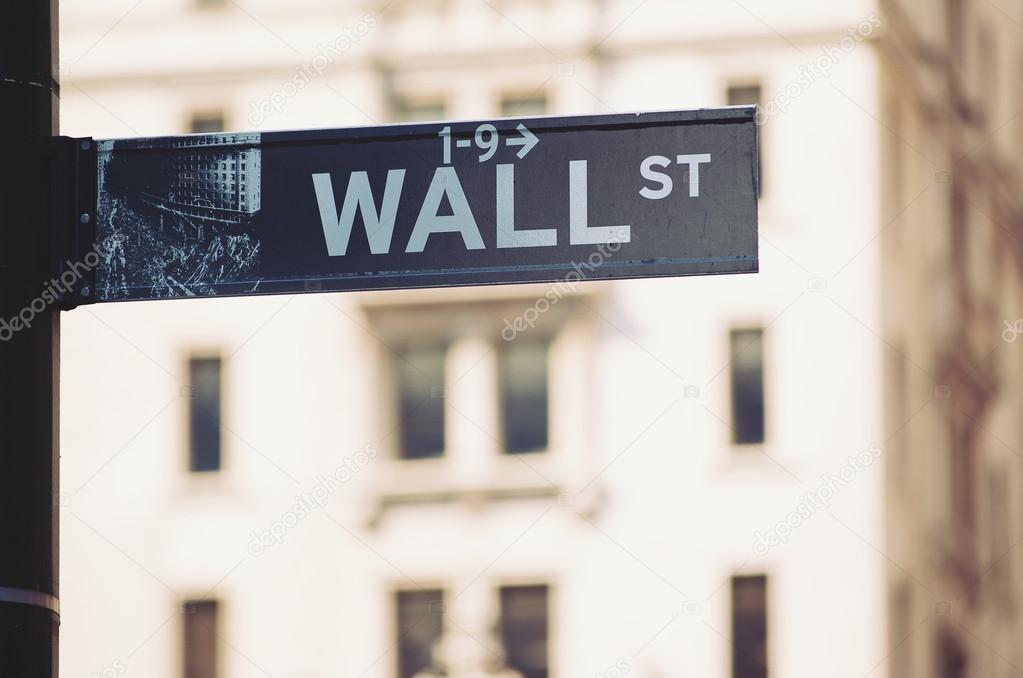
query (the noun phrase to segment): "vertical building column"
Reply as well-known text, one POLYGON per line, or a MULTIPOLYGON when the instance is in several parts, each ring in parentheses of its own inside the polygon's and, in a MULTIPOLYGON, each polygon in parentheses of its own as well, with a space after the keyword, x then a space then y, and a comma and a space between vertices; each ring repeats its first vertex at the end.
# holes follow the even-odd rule
POLYGON ((475 488, 486 482, 494 464, 494 458, 498 453, 500 435, 496 398, 495 355, 488 342, 478 337, 466 337, 453 342, 449 350, 445 379, 447 389, 446 428, 448 432, 447 450, 458 478, 475 488))
POLYGON ((493 593, 484 581, 477 581, 462 589, 471 580, 462 580, 452 589, 461 593, 448 604, 444 644, 446 668, 455 675, 468 674, 482 675, 483 671, 494 663, 502 651, 499 640, 491 632, 494 612, 493 593))

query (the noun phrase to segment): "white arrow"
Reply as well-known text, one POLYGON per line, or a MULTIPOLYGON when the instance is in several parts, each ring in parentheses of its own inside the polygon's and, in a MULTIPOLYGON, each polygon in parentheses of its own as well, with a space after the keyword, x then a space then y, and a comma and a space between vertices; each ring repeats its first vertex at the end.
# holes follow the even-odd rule
POLYGON ((523 158, 538 144, 539 140, 525 125, 520 123, 516 128, 522 136, 519 138, 508 138, 505 143, 509 146, 522 146, 523 148, 519 150, 517 154, 520 159, 523 158))

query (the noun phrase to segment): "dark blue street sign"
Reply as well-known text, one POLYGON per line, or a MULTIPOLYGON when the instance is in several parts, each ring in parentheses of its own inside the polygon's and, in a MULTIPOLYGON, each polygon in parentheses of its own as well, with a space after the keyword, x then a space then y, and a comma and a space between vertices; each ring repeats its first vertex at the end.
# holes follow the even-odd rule
POLYGON ((753 106, 691 111, 419 124, 333 130, 256 133, 224 133, 176 137, 105 140, 81 144, 96 167, 94 219, 82 218, 90 237, 80 238, 77 255, 93 263, 78 302, 422 287, 756 272, 757 268, 757 141, 753 106))

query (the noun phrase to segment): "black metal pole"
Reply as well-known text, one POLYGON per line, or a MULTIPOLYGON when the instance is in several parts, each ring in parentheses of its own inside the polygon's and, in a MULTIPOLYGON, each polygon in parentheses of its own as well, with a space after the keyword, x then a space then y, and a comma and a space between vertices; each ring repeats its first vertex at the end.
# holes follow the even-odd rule
POLYGON ((7 678, 53 678, 57 677, 58 597, 58 491, 59 309, 44 292, 52 276, 55 241, 51 233, 51 213, 66 197, 51 194, 51 172, 55 171, 52 136, 58 131, 59 93, 57 66, 57 0, 1 0, 0 5, 0 676, 7 678))

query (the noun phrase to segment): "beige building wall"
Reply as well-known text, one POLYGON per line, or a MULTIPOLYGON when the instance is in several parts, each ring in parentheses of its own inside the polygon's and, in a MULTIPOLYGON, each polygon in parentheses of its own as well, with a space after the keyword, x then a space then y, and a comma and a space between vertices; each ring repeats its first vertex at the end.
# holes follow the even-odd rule
POLYGON ((890 464, 881 399, 883 368, 881 257, 873 241, 881 227, 882 77, 874 46, 883 29, 873 3, 491 0, 359 2, 232 0, 202 9, 193 0, 95 3, 67 1, 62 7, 63 132, 108 137, 183 133, 195 122, 248 130, 379 124, 402 118, 473 118, 520 112, 587 113, 725 105, 736 90, 758 84, 764 106, 760 275, 583 284, 541 319, 550 345, 550 441, 547 451, 515 458, 500 453, 496 361, 503 321, 527 312, 547 286, 123 304, 78 309, 64 317, 62 663, 67 674, 115 672, 158 678, 182 675, 183 600, 213 597, 221 602, 216 661, 224 677, 396 676, 394 595, 397 590, 444 588, 447 635, 489 647, 501 585, 546 584, 550 590, 548 652, 550 677, 610 676, 624 664, 637 678, 732 675, 732 576, 768 576, 766 661, 773 675, 862 677, 886 670, 883 466, 890 464), (394 350, 432 332, 450 336, 444 382, 445 457, 411 462, 396 458, 393 391, 394 350), (224 361, 223 469, 199 475, 187 471, 188 356, 220 355, 224 361), (756 445, 733 444, 730 330, 760 327, 764 330, 765 441, 756 445), (320 508, 288 530, 282 542, 255 554, 250 536, 281 520, 297 499, 369 445, 377 453, 320 508))
POLYGON ((885 126, 884 256, 886 428, 891 450, 886 463, 887 540, 892 676, 1011 676, 1023 663, 1020 560, 1023 427, 1023 356, 1021 308, 1023 249, 1020 143, 1023 138, 1023 85, 1018 77, 1023 58, 1023 3, 953 0, 937 3, 919 1, 886 3, 887 36, 883 43, 885 126))

